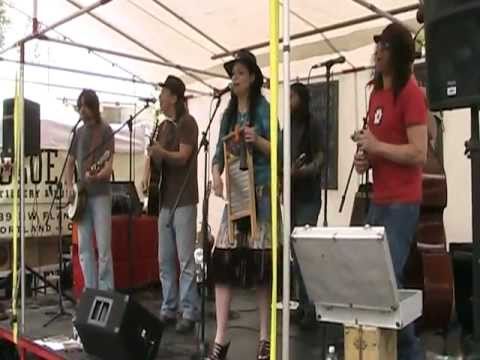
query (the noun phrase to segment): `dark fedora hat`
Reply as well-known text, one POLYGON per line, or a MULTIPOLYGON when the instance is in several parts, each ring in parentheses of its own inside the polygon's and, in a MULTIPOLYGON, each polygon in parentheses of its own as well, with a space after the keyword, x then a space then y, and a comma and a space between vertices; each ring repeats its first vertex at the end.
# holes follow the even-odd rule
POLYGON ((223 65, 225 69, 230 78, 233 76, 233 69, 234 65, 238 62, 243 64, 251 71, 255 73, 256 81, 258 83, 262 86, 264 79, 262 72, 257 63, 256 58, 249 50, 242 49, 235 54, 233 59, 223 65))
POLYGON ((171 93, 175 95, 180 99, 184 99, 186 87, 183 81, 179 78, 175 76, 171 75, 168 75, 164 83, 159 84, 163 87, 169 89, 171 93))

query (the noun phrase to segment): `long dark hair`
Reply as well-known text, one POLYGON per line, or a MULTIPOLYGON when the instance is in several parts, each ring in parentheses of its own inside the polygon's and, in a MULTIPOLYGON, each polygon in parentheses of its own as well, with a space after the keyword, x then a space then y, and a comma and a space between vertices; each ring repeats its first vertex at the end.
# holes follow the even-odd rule
MULTIPOLYGON (((255 115, 256 109, 259 103, 262 96, 261 91, 262 86, 262 82, 257 73, 255 65, 249 62, 242 59, 238 59, 237 62, 243 64, 248 70, 249 74, 254 74, 255 78, 254 82, 250 85, 248 97, 249 101, 249 117, 250 125, 254 126, 255 122, 255 115)), ((227 120, 229 125, 228 127, 229 131, 233 129, 238 111, 238 97, 231 91, 231 97, 225 113, 226 120, 227 120)))
MULTIPOLYGON (((389 44, 390 58, 390 64, 392 72, 392 88, 395 101, 401 92, 401 91, 412 76, 412 69, 413 59, 410 43, 406 44, 405 42, 410 41, 407 39, 396 39, 399 41, 393 41, 389 44)), ((383 77, 380 72, 375 71, 373 81, 375 90, 380 90, 384 88, 383 77)))
POLYGON ((78 111, 79 111, 82 104, 82 98, 83 100, 83 104, 93 113, 96 122, 100 122, 101 120, 99 99, 95 91, 90 89, 84 89, 80 94, 78 97, 77 102, 77 107, 78 111))
POLYGON ((309 124, 311 115, 310 114, 310 96, 308 88, 303 84, 298 82, 291 85, 291 91, 297 94, 300 100, 300 103, 297 109, 292 109, 292 115, 302 120, 307 124, 309 124))
POLYGON ((180 121, 187 111, 186 106, 184 99, 177 96, 177 100, 175 104, 175 122, 177 122, 178 123, 180 121))
POLYGON ((291 116, 292 124, 297 124, 295 123, 300 122, 304 124, 304 130, 302 140, 305 144, 309 144, 309 137, 311 134, 311 124, 310 101, 310 94, 308 89, 303 83, 297 82, 291 85, 291 91, 297 94, 299 98, 300 102, 297 108, 291 110, 291 116))

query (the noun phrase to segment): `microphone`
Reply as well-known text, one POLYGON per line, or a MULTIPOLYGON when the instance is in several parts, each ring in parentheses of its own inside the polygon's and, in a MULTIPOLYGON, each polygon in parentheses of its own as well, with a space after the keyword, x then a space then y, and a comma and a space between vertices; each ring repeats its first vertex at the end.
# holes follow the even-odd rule
POLYGON ((316 68, 323 67, 323 66, 330 67, 336 64, 341 64, 345 62, 346 60, 347 59, 343 56, 341 56, 334 59, 331 59, 318 64, 313 65, 312 68, 316 68))
POLYGON ((140 97, 137 99, 148 104, 149 103, 155 104, 157 100, 156 98, 152 97, 146 98, 148 97, 140 97))
POLYGON ((225 88, 221 89, 214 89, 213 95, 215 96, 213 97, 219 98, 226 94, 227 93, 231 91, 232 85, 230 82, 225 88))

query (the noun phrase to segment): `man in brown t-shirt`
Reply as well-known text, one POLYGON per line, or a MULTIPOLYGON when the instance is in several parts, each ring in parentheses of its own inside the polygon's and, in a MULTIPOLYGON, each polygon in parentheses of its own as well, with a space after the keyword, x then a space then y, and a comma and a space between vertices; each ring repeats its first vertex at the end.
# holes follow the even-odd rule
POLYGON ((161 168, 162 179, 160 185, 160 210, 158 222, 159 234, 159 250, 160 278, 162 285, 163 299, 159 318, 164 322, 176 321, 178 311, 181 315, 176 327, 177 332, 184 333, 192 330, 199 314, 199 298, 195 278, 194 250, 196 231, 196 215, 198 199, 197 168, 198 128, 195 120, 187 111, 184 98, 185 85, 178 77, 168 76, 164 84, 160 97, 160 108, 169 119, 160 125, 157 141, 148 150, 149 155, 153 160, 154 165, 161 168), (168 223, 178 195, 186 177, 187 179, 186 188, 180 199, 174 212, 171 227, 168 223), (179 285, 177 282, 176 255, 180 266, 180 274, 179 285))

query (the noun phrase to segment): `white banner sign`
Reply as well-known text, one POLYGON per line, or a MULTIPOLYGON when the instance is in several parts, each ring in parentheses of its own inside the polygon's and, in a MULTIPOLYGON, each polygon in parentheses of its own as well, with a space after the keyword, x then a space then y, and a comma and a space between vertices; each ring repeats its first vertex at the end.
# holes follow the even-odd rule
MULTIPOLYGON (((49 216, 49 212, 51 204, 54 199, 57 184, 65 157, 65 151, 54 149, 43 149, 41 155, 26 158, 25 167, 25 235, 28 237, 41 237, 54 236, 59 234, 59 220, 60 212, 57 199, 49 216)), ((0 239, 10 239, 13 234, 13 202, 14 192, 12 182, 12 175, 6 175, 1 169, 0 174, 0 239)), ((71 234, 72 224, 69 220, 65 208, 62 211, 63 215, 62 224, 62 234, 66 235, 71 234)), ((65 206, 65 199, 62 199, 62 205, 65 206)), ((20 190, 18 190, 18 195, 20 198, 20 190)))

